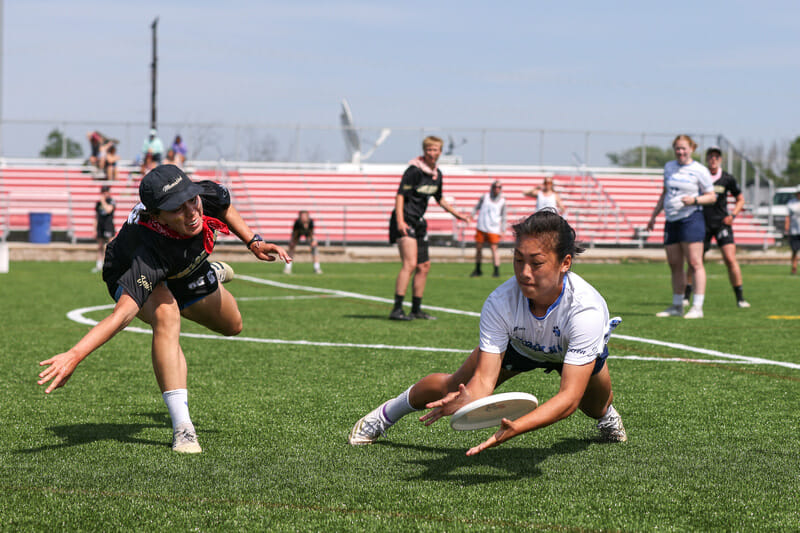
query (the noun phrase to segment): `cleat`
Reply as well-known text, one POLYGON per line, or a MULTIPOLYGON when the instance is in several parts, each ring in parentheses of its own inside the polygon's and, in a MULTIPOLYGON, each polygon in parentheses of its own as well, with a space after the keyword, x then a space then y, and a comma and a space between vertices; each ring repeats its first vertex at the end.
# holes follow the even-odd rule
POLYGON ((436 320, 437 320, 437 318, 421 310, 419 311, 409 313, 409 317, 412 319, 436 320))
POLYGON ((226 283, 234 279, 234 272, 231 266, 224 262, 218 261, 209 263, 211 267, 214 271, 216 276, 219 283, 226 283))
POLYGON ((737 306, 740 308, 750 308, 751 306, 748 302, 744 300, 741 300, 737 302, 737 306))
POLYGON ((703 308, 696 306, 692 306, 686 313, 684 316, 685 319, 696 319, 703 318, 703 308))
POLYGON ((666 317, 683 316, 683 311, 682 306, 678 305, 673 305, 663 311, 657 313, 655 317, 666 317))
POLYGON ((173 437, 172 450, 179 453, 195 454, 203 452, 198 442, 196 433, 194 427, 190 424, 181 424, 174 432, 173 437))
POLYGON ((357 422, 351 431, 348 441, 350 445, 362 445, 371 444, 386 432, 386 431, 392 424, 386 421, 382 415, 382 411, 387 402, 372 411, 357 422))
POLYGON ((621 417, 615 410, 610 416, 605 416, 598 421, 597 426, 600 432, 600 439, 605 442, 627 442, 627 435, 622 422, 621 417))
POLYGON ((314 273, 317 274, 321 274, 323 273, 322 269, 318 266, 314 267, 314 273))
POLYGON ((414 319, 412 316, 406 315, 402 307, 397 309, 393 309, 389 316, 389 320, 409 321, 414 319))
POLYGON ((482 272, 478 270, 474 270, 470 275, 470 277, 478 277, 482 276, 482 272))

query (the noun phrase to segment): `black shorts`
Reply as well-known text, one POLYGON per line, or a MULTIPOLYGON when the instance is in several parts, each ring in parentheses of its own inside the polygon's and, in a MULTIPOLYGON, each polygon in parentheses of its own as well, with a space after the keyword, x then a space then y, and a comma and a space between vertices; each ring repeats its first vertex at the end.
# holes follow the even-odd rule
POLYGON ((719 247, 730 244, 735 244, 734 239, 733 231, 731 226, 723 224, 716 226, 706 226, 706 232, 704 242, 704 251, 708 251, 710 249, 712 237, 713 237, 719 247))
MULTIPOLYGON (((208 261, 206 261, 197 268, 191 274, 181 278, 169 278, 165 282, 168 288, 175 298, 181 310, 201 300, 207 296, 214 293, 218 289, 219 284, 215 274, 208 261)), ((109 291, 115 301, 118 301, 121 296, 124 289, 121 285, 116 284, 112 287, 109 283, 109 291)))
POLYGON ((115 232, 112 220, 108 220, 104 222, 98 221, 96 228, 96 235, 97 239, 108 240, 115 236, 115 232))
POLYGON ((789 242, 792 252, 796 252, 800 251, 800 234, 796 235, 790 235, 789 238, 789 242))
MULTIPOLYGON (((427 223, 423 218, 416 224, 408 224, 408 237, 416 238, 417 244, 417 264, 424 263, 430 260, 429 251, 427 229, 427 223)), ((396 243, 403 235, 399 234, 394 214, 390 219, 389 236, 389 242, 392 244, 396 243)))
MULTIPOLYGON (((515 350, 511 344, 508 344, 502 363, 502 368, 515 372, 525 372, 540 368, 544 369, 545 373, 556 371, 561 374, 563 363, 547 362, 541 362, 533 360, 521 354, 515 350)), ((609 354, 606 347, 601 355, 596 358, 592 375, 599 373, 602 369, 609 354)))

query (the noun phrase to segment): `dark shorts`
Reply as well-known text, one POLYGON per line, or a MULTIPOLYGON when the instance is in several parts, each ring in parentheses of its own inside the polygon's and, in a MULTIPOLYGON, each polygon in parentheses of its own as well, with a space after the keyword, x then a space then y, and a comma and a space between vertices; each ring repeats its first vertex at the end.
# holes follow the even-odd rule
POLYGON ((792 252, 796 252, 800 251, 800 235, 790 235, 789 240, 789 242, 792 252))
POLYGON ((96 235, 97 239, 108 240, 115 236, 115 232, 112 219, 105 222, 98 222, 96 229, 96 235))
MULTIPOLYGON (((416 238, 417 244, 417 264, 424 263, 430 260, 428 243, 427 226, 427 222, 422 218, 416 225, 409 224, 408 237, 416 238)), ((390 220, 389 235, 389 240, 391 244, 396 243, 400 238, 404 236, 399 233, 396 223, 395 216, 391 216, 390 220)))
POLYGON ((706 226, 706 230, 704 242, 704 250, 707 251, 710 249, 712 237, 716 242, 718 247, 730 244, 735 244, 734 239, 733 231, 731 226, 723 224, 719 226, 706 226))
MULTIPOLYGON (((515 350, 510 343, 507 347, 502 363, 502 368, 515 372, 525 372, 541 368, 547 373, 554 371, 554 370, 561 374, 563 363, 543 362, 535 361, 521 354, 515 350)), ((592 375, 599 373, 604 366, 609 353, 606 347, 601 355, 596 358, 592 375)))
MULTIPOLYGON (((180 310, 182 310, 201 300, 209 295, 214 293, 218 288, 219 284, 215 274, 209 263, 206 261, 202 265, 189 275, 182 278, 173 278, 166 280, 166 285, 177 301, 180 310)), ((123 292, 124 288, 117 284, 113 286, 109 285, 109 291, 115 301, 118 301, 123 292)))
POLYGON ((686 218, 671 222, 666 222, 664 228, 664 245, 674 244, 684 242, 690 243, 699 242, 703 242, 705 238, 705 221, 702 211, 698 210, 693 213, 686 218))

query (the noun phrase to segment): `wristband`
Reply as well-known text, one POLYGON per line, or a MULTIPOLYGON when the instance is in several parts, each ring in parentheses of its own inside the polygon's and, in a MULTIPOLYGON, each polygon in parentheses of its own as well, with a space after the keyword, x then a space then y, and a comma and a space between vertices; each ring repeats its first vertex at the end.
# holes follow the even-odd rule
POLYGON ((254 235, 246 244, 246 246, 249 250, 254 242, 263 242, 263 238, 258 234, 254 234, 254 235))
POLYGON ((699 205, 698 197, 694 197, 695 202, 694 203, 695 205, 699 205))

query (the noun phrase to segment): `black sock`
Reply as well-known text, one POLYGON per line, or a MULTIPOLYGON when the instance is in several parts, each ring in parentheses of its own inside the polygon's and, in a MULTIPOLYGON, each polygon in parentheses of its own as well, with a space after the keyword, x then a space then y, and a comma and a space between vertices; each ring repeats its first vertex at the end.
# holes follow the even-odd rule
POLYGON ((738 301, 742 301, 744 300, 742 286, 741 285, 733 288, 734 291, 737 299, 737 303, 738 301))
POLYGON ((404 299, 404 295, 395 295, 395 301, 393 310, 400 309, 402 309, 402 307, 404 299))
POLYGON ((685 299, 689 300, 691 299, 692 291, 692 286, 691 284, 687 284, 685 290, 684 297, 685 299))
POLYGON ((494 268, 494 273, 495 275, 499 275, 499 266, 495 265, 494 268))
POLYGON ((421 304, 422 298, 420 297, 412 297, 412 306, 411 311, 412 313, 416 313, 421 311, 421 304))
POLYGON ((477 261, 476 260, 475 272, 480 273, 481 271, 481 262, 477 261))

